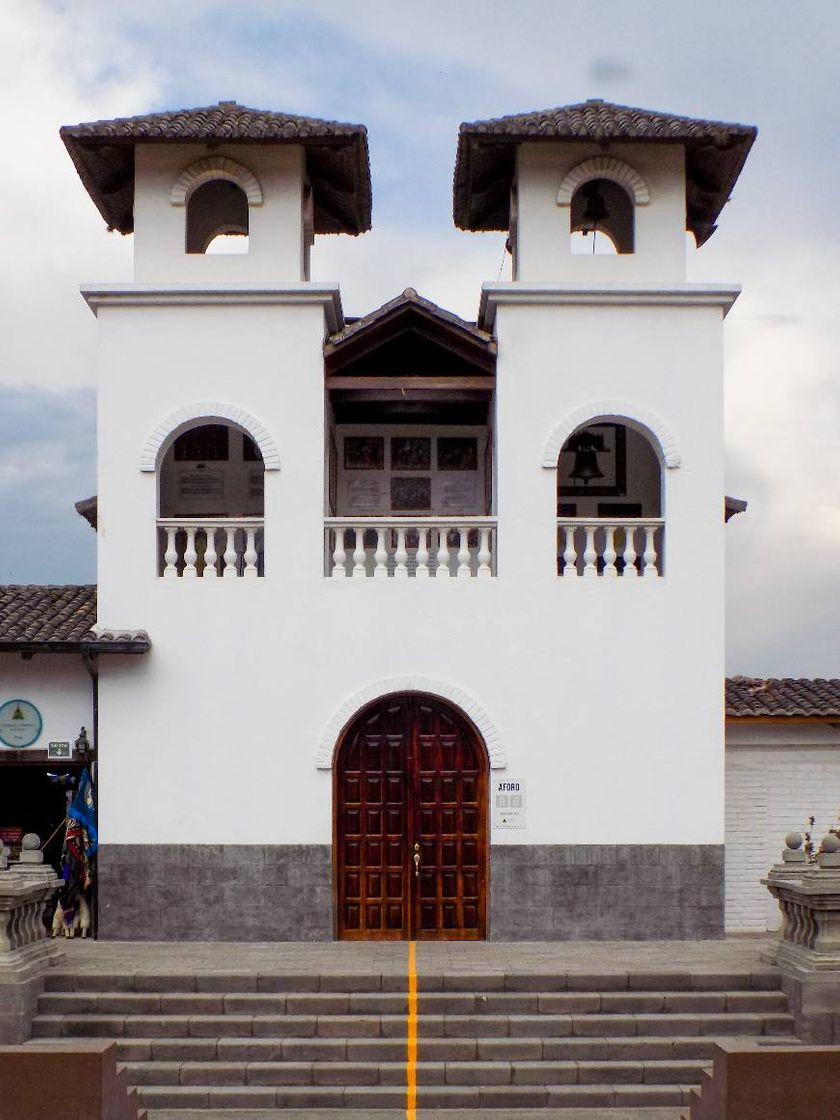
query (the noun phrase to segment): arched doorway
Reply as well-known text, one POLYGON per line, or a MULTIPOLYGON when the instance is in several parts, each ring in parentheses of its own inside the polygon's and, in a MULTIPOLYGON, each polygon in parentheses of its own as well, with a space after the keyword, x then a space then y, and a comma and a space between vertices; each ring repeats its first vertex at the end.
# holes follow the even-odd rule
POLYGON ((436 697, 417 693, 386 696, 367 706, 345 729, 338 743, 334 771, 334 844, 337 935, 340 939, 395 939, 472 940, 486 937, 487 853, 487 753, 476 729, 454 706, 436 697))

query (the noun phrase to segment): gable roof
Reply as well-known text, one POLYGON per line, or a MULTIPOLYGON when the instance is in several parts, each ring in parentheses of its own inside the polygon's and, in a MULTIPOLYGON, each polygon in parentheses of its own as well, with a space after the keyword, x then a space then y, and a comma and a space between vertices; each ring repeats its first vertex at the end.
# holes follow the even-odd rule
POLYGON ((142 653, 150 648, 150 639, 145 631, 116 632, 92 630, 96 622, 97 590, 95 585, 0 585, 0 652, 32 652, 36 651, 142 653))
POLYGON ((490 375, 495 373, 497 347, 492 335, 420 295, 412 288, 407 288, 399 295, 363 317, 348 323, 343 329, 328 338, 324 348, 326 367, 330 373, 351 363, 361 356, 392 341, 399 335, 412 331, 429 339, 490 375))
POLYGON ((461 124, 454 178, 454 218, 457 228, 469 230, 509 230, 510 221, 510 190, 514 178, 517 146, 524 142, 552 141, 597 143, 606 148, 612 142, 680 143, 686 150, 686 228, 694 234, 699 247, 715 230, 718 217, 733 188, 757 134, 756 127, 685 117, 592 99, 584 102, 550 109, 461 124))
POLYGON ((133 231, 135 148, 139 143, 286 144, 301 145, 305 150, 307 174, 313 191, 315 233, 360 233, 371 228, 371 187, 366 126, 250 108, 227 100, 216 105, 62 126, 59 133, 87 190, 109 227, 126 234, 133 231))
POLYGON ((840 679, 770 678, 766 679, 737 676, 726 679, 726 716, 738 718, 807 718, 840 719, 840 679))

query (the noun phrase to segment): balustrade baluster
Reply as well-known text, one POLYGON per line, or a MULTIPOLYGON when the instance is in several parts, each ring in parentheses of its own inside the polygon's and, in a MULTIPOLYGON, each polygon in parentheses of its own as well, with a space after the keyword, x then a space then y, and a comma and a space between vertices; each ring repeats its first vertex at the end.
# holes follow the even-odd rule
POLYGON ((635 526, 631 525, 624 526, 625 542, 623 553, 624 564, 623 573, 623 578, 636 578, 639 574, 636 567, 637 553, 635 546, 635 526))
POLYGON ((597 553, 595 545, 595 538, 596 526, 588 524, 585 528, 586 541, 583 555, 584 563, 583 576, 587 578, 595 577, 598 575, 597 566, 597 553))
POLYGON ((469 528, 459 527, 457 530, 459 538, 457 578, 470 578, 472 574, 471 569, 471 557, 469 549, 469 528))
POLYGON ((645 527, 645 545, 643 557, 643 576, 656 578, 660 575, 656 564, 657 556, 654 539, 656 530, 656 526, 649 525, 645 527))
POLYGON ((198 574, 196 568, 197 553, 196 546, 196 527, 189 527, 186 529, 187 539, 184 555, 184 565, 183 576, 187 578, 196 578, 198 574))
POLYGON ((165 565, 163 572, 163 576, 167 578, 178 577, 177 565, 178 555, 176 545, 176 538, 177 528, 169 526, 165 529, 167 541, 164 556, 165 565))
POLYGON ((417 565, 415 573, 415 577, 420 578, 428 578, 430 574, 428 565, 429 555, 428 541, 429 531, 427 528, 421 527, 417 529, 418 535, 418 543, 416 555, 416 559, 417 565))
POLYGON ((449 578, 451 574, 449 568, 450 554, 448 540, 448 530, 446 526, 441 526, 437 529, 438 535, 438 548, 436 556, 437 560, 436 579, 449 578))
POLYGON ((355 542, 353 554, 353 568, 351 572, 351 577, 365 578, 366 574, 366 568, 365 566, 366 556, 364 544, 364 528, 360 526, 354 526, 353 531, 355 535, 355 542))
POLYGON ((205 527, 206 541, 206 545, 204 555, 204 561, 203 578, 216 578, 217 574, 216 565, 218 557, 215 545, 215 538, 217 527, 211 525, 205 527))
POLYGON ((387 564, 388 556, 388 550, 386 544, 386 536, 387 530, 383 527, 378 527, 376 531, 377 533, 377 539, 376 550, 374 555, 375 563, 373 578, 388 578, 387 564))
POLYGON ((238 578, 238 556, 236 546, 235 536, 236 532, 235 528, 229 527, 226 530, 226 544, 223 558, 225 565, 223 573, 223 578, 238 578))
POLYGON ((346 561, 345 538, 345 530, 343 527, 335 528, 335 545, 332 556, 333 560, 332 578, 346 578, 347 574, 345 566, 346 561))
POLYGON ((245 565, 243 573, 243 577, 252 578, 258 577, 257 566, 258 554, 256 548, 256 530, 252 527, 248 527, 246 531, 246 545, 244 553, 244 559, 245 565))
POLYGON ((489 578, 492 576, 491 561, 492 557, 491 544, 491 529, 485 526, 480 528, 480 534, 478 556, 477 555, 478 563, 477 578, 489 578))
POLYGON ((397 530, 397 542, 395 554, 395 561, 394 578, 399 579, 403 579, 408 578, 408 572, 407 565, 408 553, 406 547, 406 529, 400 526, 397 530))
POLYGON ((578 555, 575 541, 575 537, 577 526, 573 525, 566 525, 562 527, 565 534, 565 545, 563 555, 564 565, 562 573, 564 577, 571 578, 577 578, 579 574, 577 568, 577 563, 578 555))
POLYGON ((614 538, 617 526, 608 524, 605 528, 605 545, 603 553, 604 566, 603 571, 604 577, 611 578, 617 577, 618 573, 615 563, 616 557, 616 551, 614 545, 614 538))

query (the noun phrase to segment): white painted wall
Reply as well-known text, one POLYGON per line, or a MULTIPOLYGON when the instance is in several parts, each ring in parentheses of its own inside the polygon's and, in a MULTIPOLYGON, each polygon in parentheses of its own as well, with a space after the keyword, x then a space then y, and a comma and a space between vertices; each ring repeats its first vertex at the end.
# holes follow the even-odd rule
POLYGON ((558 190, 566 174, 581 162, 606 153, 596 144, 541 143, 521 144, 518 154, 516 195, 517 227, 514 247, 517 279, 532 283, 542 281, 567 281, 585 286, 591 283, 677 283, 685 280, 685 154, 682 145, 611 144, 607 154, 626 163, 642 176, 650 191, 650 203, 635 208, 635 250, 632 254, 612 255, 572 254, 570 244, 570 207, 557 205, 558 190))
MULTIPOLYGON (((46 751, 49 741, 75 741, 82 726, 86 727, 89 738, 93 738, 92 696, 90 679, 79 655, 67 654, 37 654, 30 660, 25 660, 18 654, 0 653, 0 705, 11 699, 26 699, 37 707, 45 723, 39 739, 27 750, 34 752, 46 751)), ((0 760, 8 749, 0 742, 0 760)))
POLYGON ((300 146, 249 145, 237 144, 214 147, 195 144, 140 144, 136 146, 134 264, 137 282, 204 284, 251 281, 278 282, 304 279, 303 210, 304 151, 300 146), (185 169, 209 155, 228 158, 246 167, 257 179, 262 190, 263 204, 249 206, 249 245, 247 254, 217 255, 189 254, 185 252, 186 207, 172 205, 170 197, 173 185, 185 169))
POLYGON ((507 306, 500 295, 498 396, 499 576, 489 581, 332 581, 322 577, 324 468, 323 315, 318 305, 128 306, 118 300, 99 309, 99 625, 148 628, 154 645, 147 658, 103 661, 101 683, 100 825, 103 843, 330 843, 332 832, 332 777, 313 763, 323 729, 346 698, 380 680, 417 674, 444 680, 474 698, 495 722, 507 753, 507 774, 528 781, 528 829, 494 835, 498 843, 721 843, 723 836, 721 311, 711 306, 507 306), (666 477, 667 575, 663 580, 563 580, 556 577, 555 475, 541 466, 542 447, 557 422, 590 398, 627 397, 661 414, 677 437, 685 465, 666 477), (158 579, 155 562, 156 480, 138 469, 141 447, 161 418, 183 404, 200 399, 230 401, 258 417, 279 447, 282 469, 266 475, 265 579, 196 581, 158 579))
POLYGON ((780 861, 785 837, 791 831, 804 832, 811 814, 817 818, 813 834, 817 842, 836 823, 840 806, 840 730, 826 725, 792 724, 730 724, 727 728, 726 772, 726 928, 728 932, 755 932, 779 928, 779 906, 760 883, 772 864, 780 861))

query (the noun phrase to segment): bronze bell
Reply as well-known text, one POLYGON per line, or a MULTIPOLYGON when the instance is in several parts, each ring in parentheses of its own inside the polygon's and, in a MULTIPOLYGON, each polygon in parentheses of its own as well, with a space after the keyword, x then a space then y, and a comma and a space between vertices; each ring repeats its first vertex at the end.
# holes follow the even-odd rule
POLYGON ((588 485, 590 481, 600 479, 605 477, 598 464, 597 454, 607 452, 602 434, 594 432, 581 431, 569 443, 566 450, 575 454, 574 464, 569 477, 582 485, 588 485))
POLYGON ((582 189, 586 200, 586 204, 582 218, 582 228, 584 233, 595 231, 599 223, 603 223, 609 216, 609 211, 602 195, 598 181, 594 180, 585 184, 582 189))
POLYGON ((575 452, 575 460, 573 468, 570 474, 571 478, 586 485, 591 481, 605 477, 598 465, 597 458, 597 452, 593 449, 581 449, 575 452))

